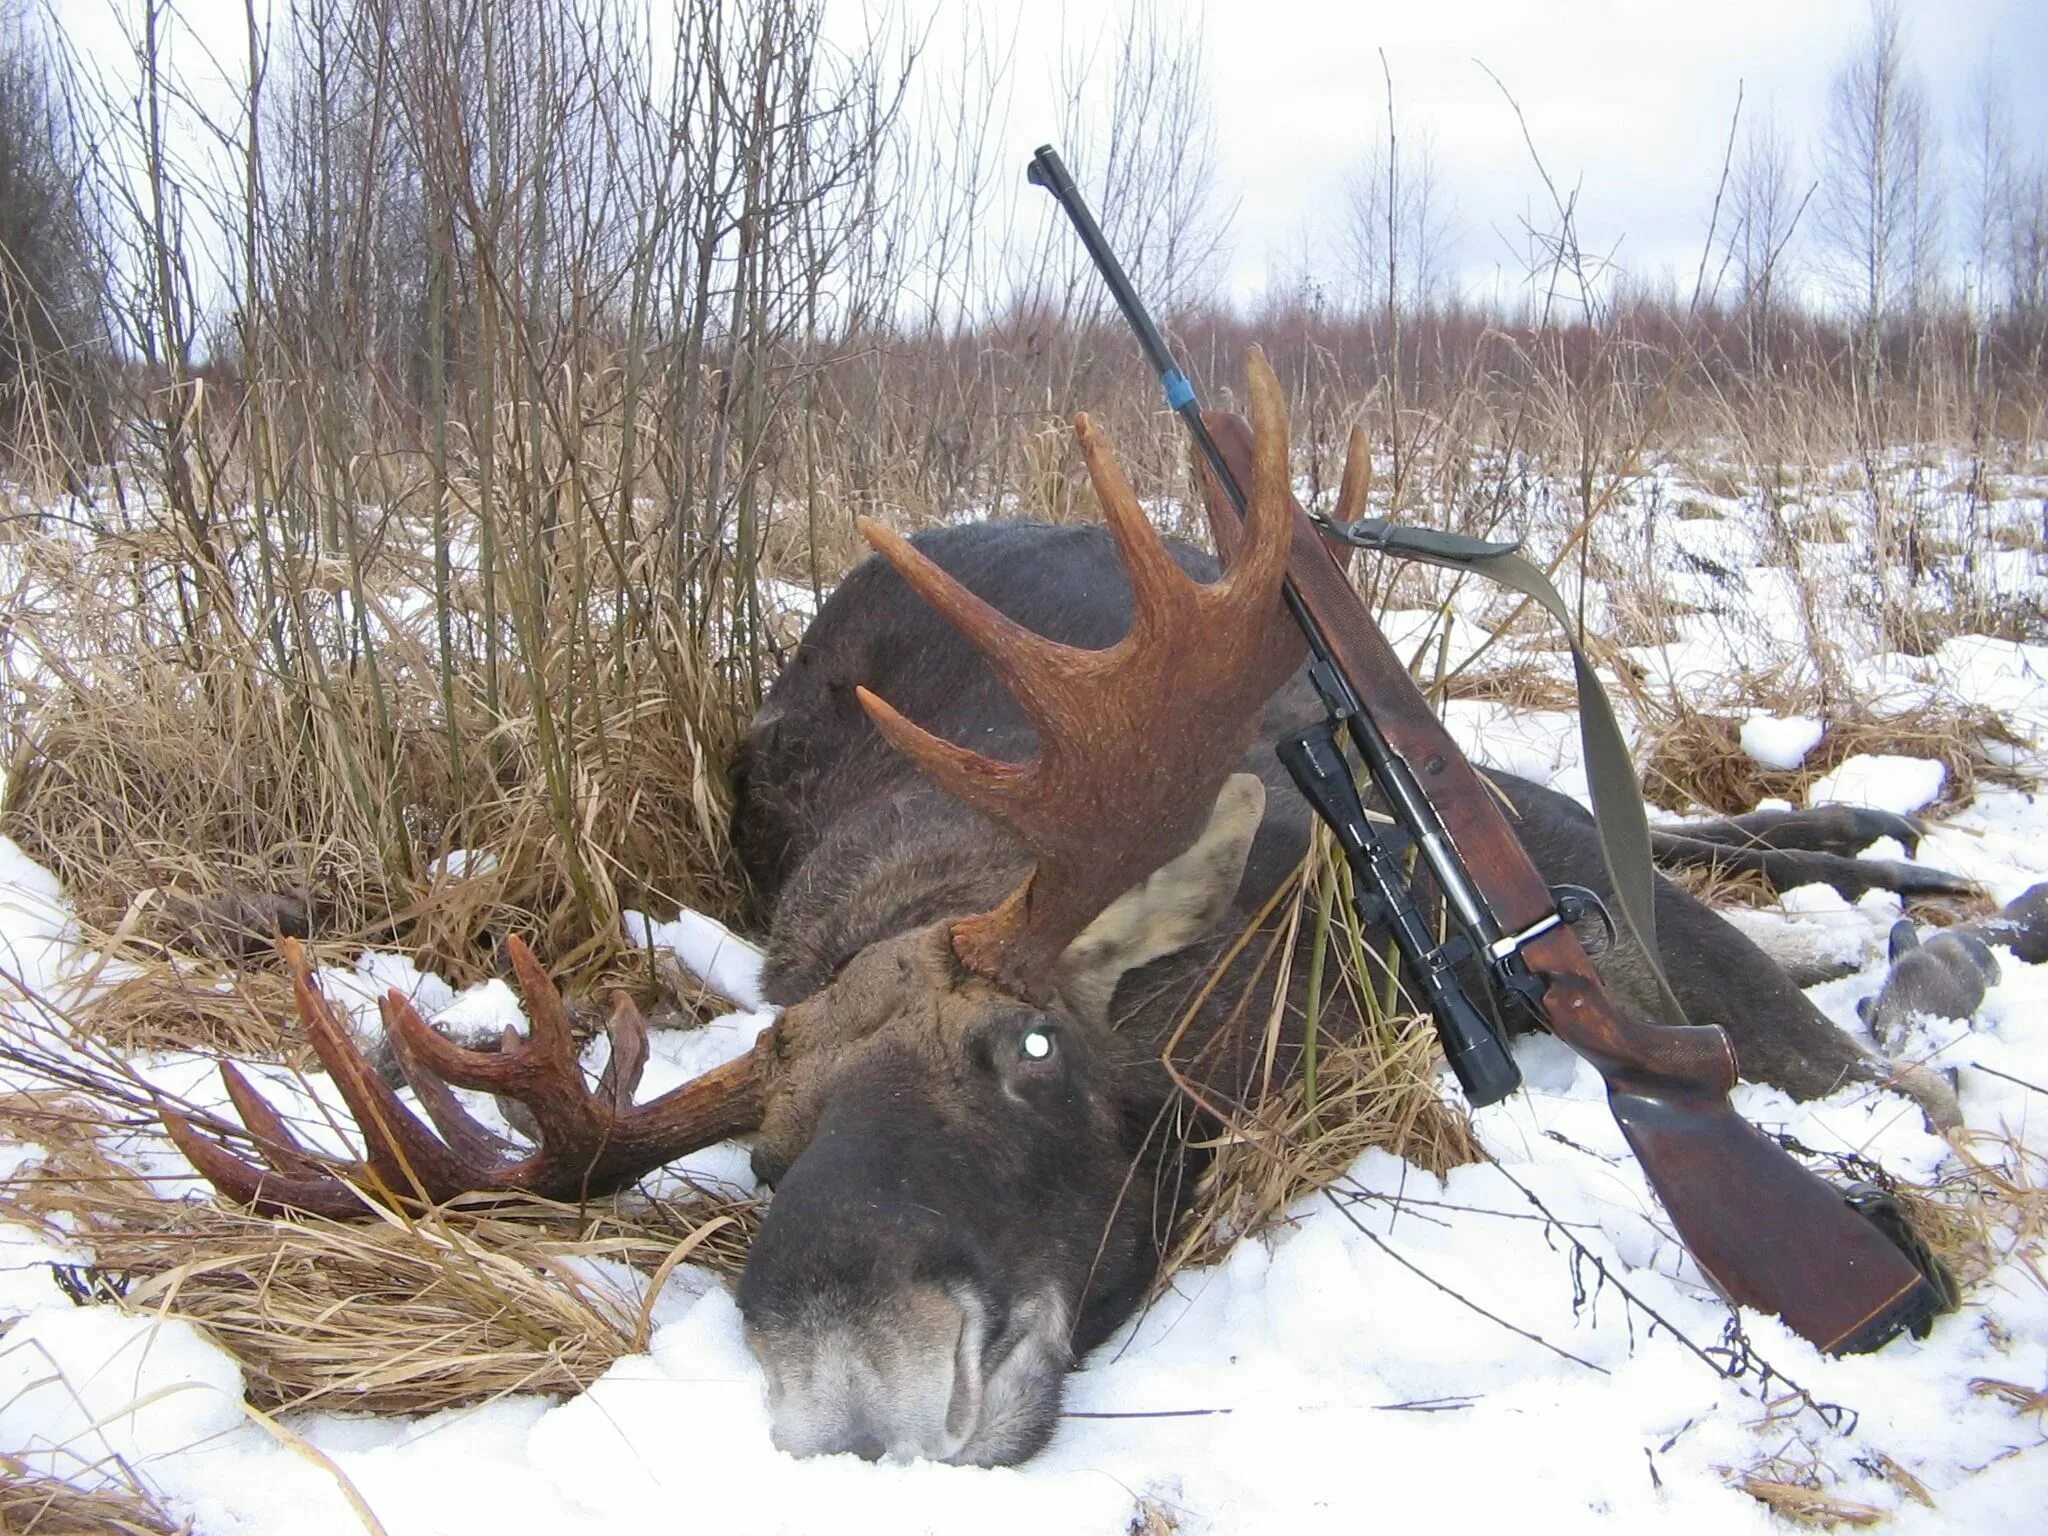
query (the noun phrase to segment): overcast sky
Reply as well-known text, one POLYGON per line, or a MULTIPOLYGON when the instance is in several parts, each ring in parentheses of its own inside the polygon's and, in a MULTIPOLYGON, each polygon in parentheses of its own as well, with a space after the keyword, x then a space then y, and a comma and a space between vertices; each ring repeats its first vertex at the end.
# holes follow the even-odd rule
MULTIPOLYGON (((1231 293, 1249 296, 1276 270, 1298 266, 1305 243, 1331 230, 1345 172, 1386 119, 1380 50, 1391 73, 1404 140, 1430 139, 1455 212, 1457 270, 1470 290, 1520 272, 1515 236, 1529 215, 1548 226, 1549 210, 1503 84, 1521 106, 1536 147, 1561 187, 1577 188, 1584 243, 1638 273, 1692 275, 1700 250, 1739 91, 1746 120, 1772 114, 1802 155, 1817 147, 1832 74, 1868 26, 1868 0, 1207 0, 1207 6, 1161 4, 1202 39, 1223 201, 1237 205, 1221 273, 1231 293)), ((1987 67, 2007 78, 2019 148, 2048 154, 2048 0, 1902 0, 1908 52, 1947 143, 1949 178, 1961 176, 1960 137, 1987 67)), ((1012 53, 1001 140, 1005 174, 1019 179, 1029 153, 1053 133, 1061 51, 1119 7, 1104 0, 907 0, 912 15, 930 15, 932 61, 957 51, 962 12, 972 12, 1012 53)), ((105 57, 117 46, 119 13, 135 14, 139 0, 52 0, 59 19, 86 52, 105 57)), ((180 11, 223 60, 240 62, 243 0, 181 0, 180 11)), ((865 35, 874 0, 827 0, 829 33, 844 44, 865 35)), ((1020 221, 1044 216, 1042 197, 1009 212, 1020 221)), ((197 70, 196 49, 179 58, 197 70)))
MULTIPOLYGON (((1868 25, 1868 0, 1213 0, 1182 9, 1203 35, 1223 194, 1238 205, 1226 261, 1229 287, 1242 296, 1297 260, 1305 234, 1327 226, 1347 168, 1386 119, 1380 51, 1384 49, 1404 139, 1430 138, 1457 212, 1459 267, 1469 287, 1489 286, 1498 268, 1520 271, 1510 243, 1531 211, 1548 224, 1548 207, 1503 84, 1519 103, 1538 151, 1561 188, 1578 187, 1584 242, 1644 274, 1695 270, 1739 93, 1746 121, 1772 114, 1802 155, 1818 144, 1831 75, 1868 25)), ((2018 146, 2048 153, 2048 0, 1902 0, 1908 54, 1953 150, 1986 67, 2007 76, 2018 146)), ((1016 172, 1051 129, 1060 48, 1111 6, 984 0, 975 8, 1016 50, 1005 143, 1016 172)), ((972 0, 947 0, 930 44, 940 56, 954 43, 954 17, 972 0)), ((864 0, 831 0, 835 31, 859 25, 864 0)))

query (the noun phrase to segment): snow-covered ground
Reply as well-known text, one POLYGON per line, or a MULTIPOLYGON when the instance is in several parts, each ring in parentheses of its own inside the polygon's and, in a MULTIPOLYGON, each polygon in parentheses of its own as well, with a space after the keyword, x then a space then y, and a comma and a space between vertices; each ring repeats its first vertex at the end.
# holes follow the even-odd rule
MULTIPOLYGON (((1050 1447, 1024 1467, 995 1470, 787 1458, 770 1448, 762 1382, 726 1289, 685 1265, 657 1301, 651 1345, 572 1400, 520 1397, 421 1418, 302 1414, 267 1423, 242 1407, 237 1363, 187 1324, 71 1302, 50 1268, 90 1258, 81 1246, 0 1222, 0 1451, 83 1483, 132 1477, 203 1532, 490 1532, 494 1536, 671 1529, 740 1532, 1351 1532, 1379 1527, 1773 1531, 1783 1522, 1738 1484, 1817 1477, 1827 1497, 1889 1515, 1898 1531, 2041 1530, 2048 1504, 2048 1425, 1984 1382, 2048 1391, 2048 1285, 2025 1255, 2010 1256, 1926 1342, 1898 1341, 1876 1356, 1829 1361, 1766 1316, 1741 1321, 1774 1376, 1726 1378, 1692 1349, 1719 1346, 1727 1315, 1673 1239, 1607 1111, 1597 1075, 1553 1040, 1519 1045, 1528 1091, 1476 1117, 1492 1161, 1437 1179, 1380 1152, 1218 1267, 1190 1272, 1070 1378, 1065 1420, 1050 1447)), ((1681 572, 1695 608, 1676 640, 1630 653, 1653 675, 1689 678, 1742 719, 1744 749, 1771 767, 1793 766, 1815 747, 1814 722, 1775 718, 1719 692, 1738 669, 1795 659, 1803 642, 1799 605, 1738 503, 1658 516, 1659 480, 1621 529, 1637 560, 1681 572)), ((2048 973, 2008 954, 1975 1021, 1915 1021, 1905 1051, 1955 1073, 1975 1153, 2040 1179, 2048 1146, 2048 973)), ((67 1051, 63 1015, 114 975, 85 951, 54 879, 0 841, 0 1029, 67 1051)), ((1963 635, 1920 657, 1883 654, 1844 629, 1859 681, 1907 699, 1943 697, 1992 710, 2038 759, 2048 748, 2048 648, 1963 635)), ((1854 1152, 1921 1182, 1957 1165, 1904 1099, 1862 1091, 1800 1106, 1773 1090, 1744 1085, 1736 1103, 1751 1119, 1822 1151, 1854 1152)), ((1939 821, 1919 857, 1973 879, 2001 903, 2048 876, 2048 798, 2028 788, 1986 786, 1939 821)), ((1877 990, 1896 899, 1805 890, 1741 922, 1764 940, 1859 965, 1812 996, 1839 1025, 1860 1034, 1854 1003, 1877 990)), ((1585 793, 1572 719, 1467 699, 1448 713, 1476 757, 1585 793)), ((494 1032, 518 1007, 499 982, 458 994, 399 955, 370 954, 321 982, 369 1030, 377 991, 395 984, 450 1026, 494 1032)), ((759 962, 742 939, 690 913, 669 924, 629 917, 632 938, 671 950, 725 995, 752 1003, 759 962)), ((1875 754, 1843 764, 1813 796, 1916 810, 1943 792, 1939 764, 1875 754)), ((643 1092, 654 1093, 743 1050, 771 1015, 757 1006, 694 1032, 658 1032, 643 1092)), ((108 1151, 175 1194, 200 1190, 159 1136, 109 1137, 108 1151)), ((205 1103, 219 1098, 209 1062, 185 1053, 134 1060, 142 1078, 205 1103)), ((2048 592, 2040 553, 2017 549, 1994 573, 2006 591, 2048 592)), ((689 1160, 690 1177, 748 1185, 745 1156, 724 1146, 689 1160)), ((1459 592, 1453 652, 1482 641, 1487 594, 1459 592)), ((258 1074, 278 1102, 307 1110, 324 1094, 275 1069, 258 1074)), ((0 1180, 34 1170, 40 1148, 0 1145, 0 1180)), ((1846 545, 1806 544, 1799 557, 1818 570, 1846 545)))

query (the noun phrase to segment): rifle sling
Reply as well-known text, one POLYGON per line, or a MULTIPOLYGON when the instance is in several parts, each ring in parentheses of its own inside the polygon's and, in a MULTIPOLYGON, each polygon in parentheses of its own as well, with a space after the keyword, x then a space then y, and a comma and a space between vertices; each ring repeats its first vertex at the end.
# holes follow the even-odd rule
MULTIPOLYGON (((1312 513, 1310 519, 1325 537, 1397 558, 1475 574, 1531 598, 1556 620, 1571 651, 1579 706, 1579 729, 1597 834, 1621 921, 1651 965, 1666 1023, 1684 1024, 1684 1014, 1664 974, 1656 938, 1653 864, 1647 820, 1630 752, 1603 685, 1581 646, 1574 618, 1545 572, 1518 555, 1519 544, 1486 541, 1437 530, 1408 527, 1373 518, 1342 525, 1312 513)), ((1360 680, 1372 693, 1375 705, 1391 680, 1383 676, 1360 680)))

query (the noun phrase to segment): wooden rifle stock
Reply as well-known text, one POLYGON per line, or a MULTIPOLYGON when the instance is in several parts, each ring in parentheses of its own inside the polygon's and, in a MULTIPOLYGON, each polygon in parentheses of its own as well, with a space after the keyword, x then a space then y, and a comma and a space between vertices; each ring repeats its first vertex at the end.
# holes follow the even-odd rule
MULTIPOLYGON (((1906 1328, 1921 1333, 1942 1302, 1920 1268, 1836 1190, 1733 1111, 1727 1096, 1736 1079, 1733 1049, 1719 1027, 1654 1025, 1624 1012, 1608 993, 1573 929, 1558 923, 1521 945, 1522 958, 1545 985, 1541 1007, 1552 1033, 1594 1064, 1607 1084, 1611 1110, 1682 1241, 1711 1282, 1733 1303, 1780 1315, 1789 1327, 1831 1354, 1872 1350, 1906 1328)), ((1512 829, 1496 796, 1458 748, 1367 610, 1315 526, 1296 502, 1289 580, 1350 689, 1424 789, 1457 853, 1507 935, 1521 934, 1555 914, 1556 900, 1512 829)), ((1250 431, 1238 417, 1205 412, 1204 418, 1240 485, 1251 485, 1250 431)), ((1226 548, 1240 530, 1227 496, 1209 496, 1210 518, 1226 548)))

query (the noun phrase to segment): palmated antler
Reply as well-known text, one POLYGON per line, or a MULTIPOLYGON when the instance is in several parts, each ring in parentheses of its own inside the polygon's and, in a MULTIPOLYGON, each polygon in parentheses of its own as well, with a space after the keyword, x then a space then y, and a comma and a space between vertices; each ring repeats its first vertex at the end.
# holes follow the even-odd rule
POLYGON ((640 1105, 632 1101, 648 1056, 647 1025, 623 993, 608 1023, 612 1052, 594 1093, 584 1081, 565 1003, 528 947, 514 936, 505 944, 532 1023, 524 1039, 511 1032, 496 1054, 460 1048, 436 1032, 401 993, 390 991, 379 1006, 399 1063, 435 1129, 429 1129, 363 1057, 331 1003, 317 990, 302 947, 288 938, 280 946, 292 972, 297 1009, 315 1049, 356 1120, 366 1145, 362 1161, 328 1158, 303 1146, 276 1111, 231 1062, 220 1067, 227 1092, 268 1167, 247 1162, 168 1107, 159 1108, 169 1134, 196 1169, 226 1195, 265 1211, 296 1210, 340 1218, 362 1215, 365 1198, 437 1204, 469 1192, 525 1192, 568 1202, 612 1191, 688 1152, 757 1127, 765 1107, 765 1068, 774 1051, 771 1030, 744 1056, 640 1105), (526 1106, 538 1131, 537 1146, 525 1150, 478 1123, 460 1104, 449 1085, 501 1095, 526 1106))
POLYGON ((859 699, 884 736, 945 791, 1012 833, 1036 858, 1031 875, 994 910, 959 920, 951 927, 954 951, 964 966, 1025 998, 1043 999, 1065 947, 1116 897, 1189 847, 1202 831, 1223 782, 1243 756, 1268 698, 1301 661, 1302 648, 1280 604, 1291 530, 1287 435, 1278 382, 1255 350, 1247 362, 1254 431, 1253 471, 1244 548, 1231 550, 1226 578, 1205 586, 1184 574, 1153 530, 1104 440, 1084 414, 1074 424, 1090 477, 1134 589, 1134 619, 1126 638, 1103 651, 1080 649, 1050 641, 999 613, 892 531, 866 518, 859 525, 872 546, 980 652, 1038 733, 1038 755, 1027 764, 996 761, 932 735, 863 688, 859 699))

